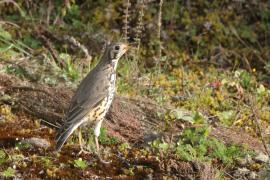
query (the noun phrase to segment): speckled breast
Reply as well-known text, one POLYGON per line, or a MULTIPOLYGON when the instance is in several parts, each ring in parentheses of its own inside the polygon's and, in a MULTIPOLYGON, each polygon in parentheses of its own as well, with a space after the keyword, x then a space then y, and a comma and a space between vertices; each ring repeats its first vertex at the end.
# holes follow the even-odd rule
POLYGON ((115 91, 115 85, 116 75, 114 72, 110 77, 110 85, 108 87, 108 94, 106 98, 97 106, 91 110, 88 116, 88 117, 91 122, 95 122, 99 121, 104 118, 110 107, 112 103, 115 91))

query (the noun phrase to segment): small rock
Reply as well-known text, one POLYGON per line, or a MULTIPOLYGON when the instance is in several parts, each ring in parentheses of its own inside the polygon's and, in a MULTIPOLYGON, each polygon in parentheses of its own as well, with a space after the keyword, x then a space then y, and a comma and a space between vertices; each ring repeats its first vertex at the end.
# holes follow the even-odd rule
POLYGON ((257 179, 257 175, 258 176, 255 172, 252 171, 252 173, 251 171, 248 177, 248 179, 254 180, 252 179, 257 179))
POLYGON ((251 156, 252 155, 247 154, 245 157, 245 159, 246 159, 248 164, 253 164, 254 162, 251 156))
POLYGON ((260 153, 254 158, 255 160, 255 161, 264 163, 268 162, 269 158, 270 157, 262 153, 260 153))
POLYGON ((242 167, 243 167, 247 166, 248 162, 247 162, 246 158, 242 158, 244 159, 237 159, 237 164, 241 166, 242 167))
POLYGON ((262 180, 269 180, 270 174, 270 165, 266 165, 266 167, 264 167, 264 168, 260 170, 259 175, 259 179, 262 180))
POLYGON ((237 159, 238 166, 239 164, 241 167, 245 167, 249 165, 250 164, 254 164, 254 161, 253 161, 251 156, 249 154, 244 157, 245 158, 237 159))
POLYGON ((239 168, 235 171, 234 176, 237 177, 242 177, 249 174, 250 173, 250 169, 249 171, 248 169, 244 167, 245 168, 239 168))
POLYGON ((30 143, 29 144, 34 146, 37 147, 42 148, 46 148, 50 147, 50 142, 49 142, 45 139, 38 138, 34 137, 30 137, 32 138, 25 139, 20 142, 26 143, 30 143))

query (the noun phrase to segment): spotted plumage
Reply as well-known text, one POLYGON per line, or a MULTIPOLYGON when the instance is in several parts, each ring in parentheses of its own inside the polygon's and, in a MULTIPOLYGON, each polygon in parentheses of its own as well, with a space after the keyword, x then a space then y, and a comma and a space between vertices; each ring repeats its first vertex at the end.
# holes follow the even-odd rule
MULTIPOLYGON (((116 74, 116 70, 118 61, 123 54, 127 51, 128 46, 122 43, 114 43, 107 46, 104 53, 101 59, 97 66, 85 77, 78 87, 76 92, 71 101, 69 109, 65 120, 58 132, 56 139, 56 150, 60 150, 63 145, 71 134, 80 126, 85 123, 96 126, 94 133, 97 138, 100 133, 100 128, 104 118, 110 107, 114 96, 115 90, 116 74)), ((96 139, 97 147, 98 143, 96 139)))

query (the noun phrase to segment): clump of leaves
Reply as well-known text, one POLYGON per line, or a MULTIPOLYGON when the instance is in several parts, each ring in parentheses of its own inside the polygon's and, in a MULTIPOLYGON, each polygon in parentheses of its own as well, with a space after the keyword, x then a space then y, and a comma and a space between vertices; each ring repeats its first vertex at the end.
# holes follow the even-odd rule
POLYGON ((13 168, 9 167, 7 168, 9 169, 7 169, 0 174, 5 178, 9 178, 14 177, 15 173, 15 170, 13 168))
POLYGON ((0 165, 5 162, 6 162, 7 158, 7 157, 6 153, 2 150, 0 150, 0 165))
POLYGON ((43 166, 47 168, 49 168, 53 166, 53 164, 49 157, 42 157, 41 160, 43 166))
POLYGON ((248 153, 244 151, 239 147, 234 145, 227 146, 224 144, 220 142, 216 139, 211 139, 209 142, 208 146, 212 151, 211 153, 210 151, 210 156, 213 158, 220 160, 223 164, 230 165, 231 165, 236 158, 240 157, 244 157, 245 153, 248 153))
POLYGON ((70 55, 65 53, 61 53, 60 56, 60 60, 61 58, 64 62, 65 60, 66 67, 64 68, 64 72, 67 77, 72 78, 70 79, 74 81, 77 80, 79 77, 79 72, 76 67, 74 63, 73 63, 70 55))
POLYGON ((166 152, 167 152, 170 146, 169 144, 159 139, 158 139, 154 140, 154 141, 150 143, 151 147, 159 151, 166 152))
POLYGON ((16 149, 21 149, 19 150, 25 149, 27 149, 32 146, 28 143, 26 142, 19 142, 15 144, 16 149))
POLYGON ((243 88, 248 89, 250 87, 252 78, 250 74, 246 71, 242 71, 244 72, 241 72, 240 77, 240 84, 241 84, 243 88))
POLYGON ((99 142, 104 145, 113 145, 118 143, 118 139, 116 137, 112 137, 108 136, 105 128, 101 128, 99 139, 99 142))
POLYGON ((84 160, 81 159, 83 158, 78 158, 80 159, 74 160, 74 166, 83 170, 88 166, 87 162, 84 160))
POLYGON ((217 115, 222 123, 229 126, 230 125, 232 125, 234 121, 236 116, 236 112, 232 110, 227 111, 219 112, 217 115))
POLYGON ((205 127, 197 128, 193 128, 185 129, 179 141, 177 142, 176 153, 178 155, 183 159, 189 161, 196 159, 202 160, 206 160, 207 146, 207 138, 209 134, 209 129, 206 125, 205 127))
POLYGON ((121 143, 123 144, 119 145, 118 150, 121 152, 126 152, 129 148, 130 150, 130 145, 127 143, 121 143))
POLYGON ((181 158, 184 160, 189 161, 195 160, 206 161, 211 161, 215 159, 219 160, 220 161, 225 165, 231 165, 234 161, 237 158, 241 158, 243 157, 250 152, 243 150, 243 147, 241 147, 233 145, 229 145, 227 146, 221 142, 214 138, 210 138, 209 136, 210 130, 208 126, 202 126, 204 127, 194 128, 189 128, 185 130, 177 143, 176 150, 176 154, 181 158))

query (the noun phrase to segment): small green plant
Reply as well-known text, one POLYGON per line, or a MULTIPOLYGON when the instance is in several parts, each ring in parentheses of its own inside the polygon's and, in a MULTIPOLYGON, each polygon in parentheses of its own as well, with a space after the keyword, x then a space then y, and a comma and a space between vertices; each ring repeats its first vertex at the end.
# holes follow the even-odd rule
POLYGON ((65 61, 66 66, 64 70, 66 76, 70 78, 72 78, 70 79, 74 81, 77 80, 79 77, 79 72, 75 66, 73 62, 72 64, 71 56, 70 55, 65 53, 61 53, 60 56, 60 60, 61 58, 64 62, 65 61))
POLYGON ((248 72, 244 70, 238 70, 234 72, 234 77, 237 78, 238 82, 243 88, 249 90, 252 85, 252 75, 248 72))
POLYGON ((207 138, 209 134, 210 129, 206 126, 198 128, 192 128, 184 130, 182 137, 180 139, 177 144, 176 150, 176 154, 180 156, 183 159, 188 161, 196 159, 202 160, 206 160, 207 159, 206 155, 207 151, 207 138))
POLYGON ((49 168, 53 166, 53 164, 49 157, 42 157, 41 160, 42 165, 46 168, 49 168))
POLYGON ((7 178, 14 177, 15 173, 15 170, 13 168, 9 167, 7 168, 9 169, 7 169, 0 174, 5 178, 7 178))
POLYGON ((99 142, 104 145, 113 145, 118 143, 118 139, 115 137, 110 137, 108 136, 105 128, 101 128, 99 139, 99 142))
POLYGON ((194 128, 190 128, 185 130, 177 143, 176 150, 176 154, 181 158, 184 160, 189 161, 195 160, 206 161, 210 161, 214 159, 216 159, 220 161, 225 165, 232 165, 235 159, 244 157, 246 154, 250 154, 252 152, 245 151, 242 147, 233 145, 229 145, 227 146, 221 142, 214 138, 210 138, 209 136, 210 130, 208 126, 203 126, 205 127, 194 128))
POLYGON ((74 166, 83 170, 88 166, 87 162, 84 160, 81 159, 83 158, 78 158, 80 159, 74 160, 74 166))
POLYGON ((167 152, 167 151, 169 148, 169 144, 165 142, 161 141, 163 140, 158 139, 156 140, 154 140, 154 141, 150 143, 151 147, 158 150, 163 152, 167 152))
POLYGON ((21 150, 22 149, 28 149, 31 145, 29 143, 25 142, 19 142, 15 144, 15 146, 16 148, 21 150))
POLYGON ((234 121, 236 116, 236 112, 232 110, 227 111, 219 112, 217 115, 220 121, 224 124, 228 126, 232 125, 234 121))
POLYGON ((222 161, 223 164, 230 165, 233 163, 234 159, 238 158, 239 157, 244 157, 245 153, 247 153, 247 152, 242 150, 244 149, 234 145, 227 146, 224 144, 220 142, 216 139, 211 139, 213 140, 209 141, 209 147, 212 151, 211 153, 210 151, 210 156, 219 160, 222 161))
POLYGON ((2 150, 0 150, 0 165, 5 162, 6 162, 7 158, 7 157, 6 153, 2 150))
POLYGON ((130 146, 128 143, 122 143, 118 148, 118 149, 120 152, 124 152, 131 147, 130 146))

